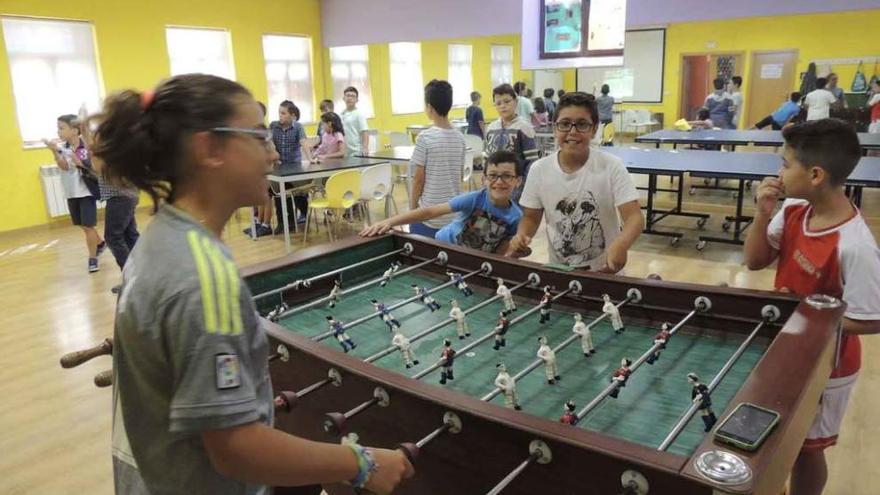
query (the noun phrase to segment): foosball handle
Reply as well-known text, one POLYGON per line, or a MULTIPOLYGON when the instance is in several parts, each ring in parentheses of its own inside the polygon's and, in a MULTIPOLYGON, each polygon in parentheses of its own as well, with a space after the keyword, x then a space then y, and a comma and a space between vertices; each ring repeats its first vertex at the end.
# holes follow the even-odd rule
POLYGON ((113 342, 111 338, 106 338, 103 342, 91 348, 66 354, 60 358, 60 364, 62 368, 73 368, 94 358, 99 356, 112 354, 113 342))
POLYGON ((414 464, 419 454, 420 449, 415 443, 406 442, 402 443, 398 446, 398 450, 401 450, 407 458, 411 464, 414 464))
POLYGON ((105 388, 111 386, 113 382, 112 370, 106 370, 99 373, 94 377, 94 382, 95 386, 101 388, 105 388))
POLYGON ((276 411, 289 412, 296 407, 299 397, 295 392, 285 391, 281 391, 274 401, 276 411))

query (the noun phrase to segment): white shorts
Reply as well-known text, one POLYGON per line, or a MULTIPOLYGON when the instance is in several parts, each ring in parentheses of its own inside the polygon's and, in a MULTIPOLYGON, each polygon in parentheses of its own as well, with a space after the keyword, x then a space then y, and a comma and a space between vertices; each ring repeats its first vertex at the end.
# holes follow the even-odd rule
POLYGON ((857 379, 858 373, 848 376, 830 379, 822 393, 817 414, 805 440, 802 450, 811 451, 820 451, 836 444, 840 428, 847 406, 850 395, 857 379))

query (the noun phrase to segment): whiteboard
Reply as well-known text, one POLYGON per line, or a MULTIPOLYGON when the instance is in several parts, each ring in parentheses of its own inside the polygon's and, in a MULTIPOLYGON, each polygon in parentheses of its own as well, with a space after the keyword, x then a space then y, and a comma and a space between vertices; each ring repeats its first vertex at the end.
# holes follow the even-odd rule
POLYGON ((597 94, 603 84, 610 84, 611 94, 617 101, 643 103, 661 103, 663 98, 664 61, 665 51, 665 29, 647 29, 643 30, 628 30, 625 36, 624 63, 622 67, 598 67, 577 69, 577 90, 597 94))

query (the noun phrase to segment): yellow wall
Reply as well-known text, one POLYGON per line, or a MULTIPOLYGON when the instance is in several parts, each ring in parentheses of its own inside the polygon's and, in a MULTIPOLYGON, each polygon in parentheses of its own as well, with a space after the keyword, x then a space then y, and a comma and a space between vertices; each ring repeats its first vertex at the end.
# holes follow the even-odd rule
MULTIPOLYGON (((94 23, 101 72, 107 94, 122 88, 147 89, 168 76, 170 71, 164 31, 166 25, 224 28, 230 31, 237 79, 251 90, 257 98, 266 101, 267 93, 261 35, 268 33, 303 34, 312 37, 314 49, 313 63, 315 88, 323 88, 323 60, 320 54, 321 41, 319 0, 284 1, 261 5, 239 0, 153 0, 149 2, 126 0, 92 0, 84 2, 61 2, 49 0, 4 0, 0 6, 0 14, 86 20, 94 23)), ((45 223, 49 220, 39 179, 39 166, 53 161, 46 149, 23 149, 17 122, 6 51, 0 36, 0 110, 0 148, 3 158, 0 162, 0 232, 45 223)), ((75 109, 59 109, 58 113, 76 113, 75 109)))
MULTIPOLYGON (((798 75, 806 70, 810 62, 819 59, 847 58, 880 55, 880 45, 868 41, 880 22, 880 9, 854 12, 776 17, 750 18, 719 21, 671 24, 667 30, 663 103, 654 105, 642 104, 622 105, 622 108, 650 108, 653 112, 664 112, 664 123, 668 127, 679 117, 682 54, 744 52, 744 66, 740 73, 743 78, 743 90, 745 98, 749 97, 748 85, 751 74, 751 56, 753 51, 764 51, 778 49, 797 49, 799 54, 793 90, 798 90, 800 83, 798 75), (715 48, 707 49, 712 43, 715 48)), ((832 67, 840 76, 840 85, 845 91, 849 91, 857 65, 841 65, 832 67)), ((868 65, 864 69, 868 78, 873 74, 873 65, 868 65)))

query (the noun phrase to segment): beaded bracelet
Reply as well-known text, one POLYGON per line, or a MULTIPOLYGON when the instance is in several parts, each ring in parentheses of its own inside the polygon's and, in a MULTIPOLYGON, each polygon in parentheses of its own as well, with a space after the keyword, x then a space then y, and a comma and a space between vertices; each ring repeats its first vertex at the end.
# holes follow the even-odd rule
POLYGON ((358 472, 356 476, 350 483, 354 488, 362 488, 369 480, 372 474, 378 470, 378 466, 371 451, 355 443, 343 443, 352 449, 356 456, 358 464, 358 472))

